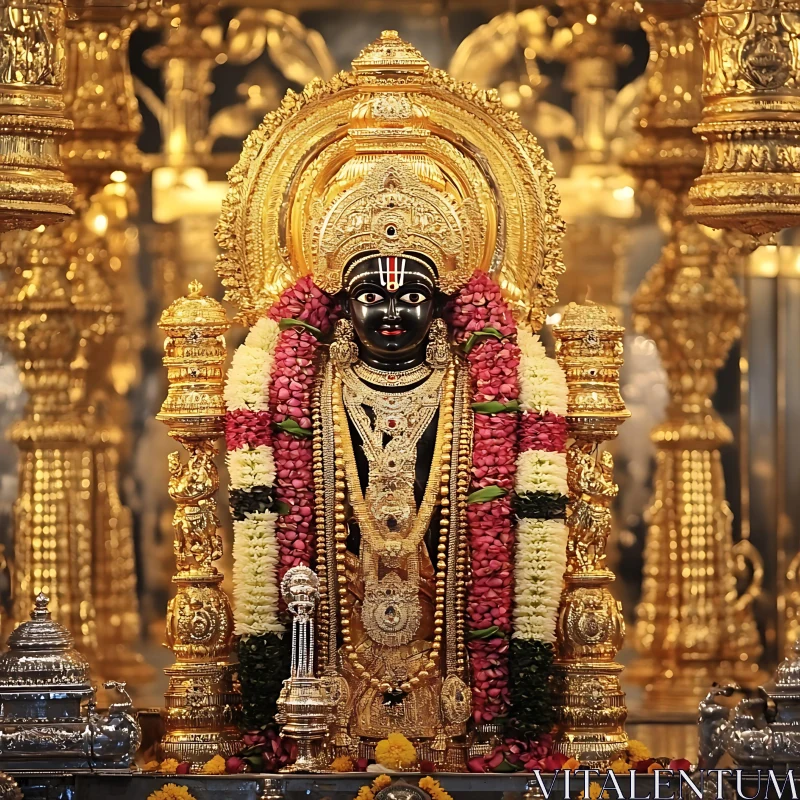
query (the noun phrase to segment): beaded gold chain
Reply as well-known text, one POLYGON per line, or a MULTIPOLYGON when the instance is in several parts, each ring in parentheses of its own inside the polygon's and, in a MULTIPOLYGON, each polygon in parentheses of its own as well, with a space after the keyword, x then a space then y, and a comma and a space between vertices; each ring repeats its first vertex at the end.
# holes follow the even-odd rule
MULTIPOLYGON (((451 363, 444 378, 436 447, 434 458, 438 458, 436 473, 438 489, 435 494, 441 506, 440 533, 437 554, 435 585, 434 636, 428 660, 415 676, 400 684, 399 689, 405 693, 409 692, 436 670, 441 649, 444 624, 447 548, 447 538, 450 525, 449 470, 452 451, 453 415, 455 388, 454 370, 451 363)), ((332 396, 335 480, 335 505, 334 509, 337 576, 342 638, 345 653, 356 674, 374 688, 388 693, 394 686, 370 674, 360 661, 351 637, 351 612, 345 573, 346 542, 348 531, 344 504, 347 494, 347 480, 346 476, 348 456, 352 456, 352 444, 342 398, 342 376, 335 375, 332 396)))

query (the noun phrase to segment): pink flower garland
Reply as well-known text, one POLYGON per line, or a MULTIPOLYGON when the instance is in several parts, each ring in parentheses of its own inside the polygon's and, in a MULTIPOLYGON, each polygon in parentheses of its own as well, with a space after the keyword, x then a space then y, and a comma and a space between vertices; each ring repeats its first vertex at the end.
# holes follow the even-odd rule
MULTIPOLYGON (((314 551, 313 443, 310 436, 299 436, 283 430, 276 430, 271 434, 276 468, 275 499, 289 505, 289 512, 279 516, 276 531, 280 552, 279 581, 292 566, 310 565, 314 551)), ((311 407, 318 343, 316 336, 303 326, 292 326, 282 331, 278 341, 269 396, 271 423, 278 424, 285 421, 295 421, 303 431, 312 431, 311 407)), ((323 335, 330 332, 335 316, 333 299, 316 287, 310 277, 305 277, 284 292, 279 301, 269 310, 269 316, 277 321, 288 319, 304 322, 320 330, 323 335)))
MULTIPOLYGON (((467 512, 468 533, 472 556, 472 581, 467 598, 467 629, 475 632, 495 627, 504 635, 470 639, 468 643, 472 672, 473 716, 476 723, 487 723, 508 713, 510 702, 508 683, 508 644, 511 631, 513 584, 514 522, 511 500, 517 453, 518 414, 512 413, 490 414, 475 412, 471 492, 493 485, 506 489, 506 495, 489 501, 469 504, 467 512)), ((519 398, 518 370, 520 354, 514 339, 516 327, 498 286, 484 272, 476 272, 467 285, 448 305, 448 317, 457 343, 465 344, 471 335, 492 327, 506 338, 498 339, 492 336, 477 337, 468 355, 474 403, 494 401, 506 404, 519 398)))
POLYGON ((568 435, 568 427, 565 417, 549 412, 542 414, 527 412, 521 414, 519 436, 519 447, 521 453, 531 450, 540 450, 559 453, 565 452, 568 435))

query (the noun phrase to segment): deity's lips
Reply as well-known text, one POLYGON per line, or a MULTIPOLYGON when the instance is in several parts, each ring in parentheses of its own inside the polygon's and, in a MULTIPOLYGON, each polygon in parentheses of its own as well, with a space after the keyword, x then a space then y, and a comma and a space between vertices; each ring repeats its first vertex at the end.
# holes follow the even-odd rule
POLYGON ((381 329, 380 333, 384 336, 396 336, 401 335, 406 332, 405 329, 399 328, 401 329, 381 329))

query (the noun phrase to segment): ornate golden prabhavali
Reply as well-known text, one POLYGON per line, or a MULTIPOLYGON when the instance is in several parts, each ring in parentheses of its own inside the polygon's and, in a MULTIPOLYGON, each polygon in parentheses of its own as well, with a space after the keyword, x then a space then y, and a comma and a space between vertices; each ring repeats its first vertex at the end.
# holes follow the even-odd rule
POLYGON ((718 228, 734 228, 757 236, 799 224, 800 218, 800 83, 800 4, 795 0, 707 0, 700 15, 700 31, 704 51, 703 114, 697 130, 707 145, 703 174, 696 179, 691 191, 688 214, 699 222, 718 228))
POLYGON ((169 427, 169 434, 188 451, 188 460, 184 462, 177 451, 169 456, 169 494, 177 506, 173 520, 176 594, 169 602, 166 627, 166 644, 175 654, 176 662, 165 670, 170 682, 165 697, 165 734, 162 740, 163 756, 200 765, 217 754, 230 755, 238 748, 239 736, 237 723, 240 701, 234 686, 234 665, 230 662, 233 643, 233 618, 229 600, 221 585, 224 577, 214 564, 223 555, 215 495, 219 487, 215 442, 224 431, 223 366, 226 356, 224 333, 230 328, 224 309, 217 301, 202 294, 202 286, 196 281, 190 285, 188 295, 175 301, 162 315, 159 324, 166 334, 164 363, 168 370, 169 392, 157 417, 169 427))
POLYGON ((463 286, 476 268, 489 271, 519 318, 538 330, 554 300, 558 275, 563 271, 560 244, 563 225, 558 216, 552 169, 531 134, 520 125, 517 115, 504 109, 495 90, 480 91, 431 68, 419 52, 388 30, 353 62, 353 73, 341 73, 327 83, 314 80, 299 94, 289 91, 281 104, 246 140, 240 160, 229 176, 230 187, 216 233, 223 252, 216 266, 240 320, 251 325, 291 285, 308 273, 326 292, 340 289, 341 267, 350 254, 374 248, 389 256, 415 244, 411 231, 428 222, 432 233, 423 243, 441 258, 441 287, 449 293, 463 286), (399 196, 395 208, 380 206, 390 201, 389 190, 399 196), (471 152, 461 148, 464 141, 471 142, 471 152), (383 190, 381 202, 375 198, 376 188, 383 190))
POLYGON ((1 0, 0 5, 0 27, 3 35, 0 74, 0 231, 18 228, 31 229, 43 224, 53 224, 71 215, 70 202, 74 190, 64 173, 59 152, 60 140, 73 125, 65 115, 64 88, 66 69, 65 45, 67 9, 65 0, 1 0))
POLYGON ((760 578, 760 561, 747 540, 734 545, 718 448, 731 441, 731 433, 714 411, 711 401, 717 372, 738 335, 743 300, 727 269, 734 249, 685 216, 686 195, 702 164, 702 144, 693 130, 701 118, 701 53, 694 14, 700 3, 644 0, 643 21, 653 54, 648 67, 646 95, 640 111, 640 140, 629 158, 629 166, 642 182, 652 181, 657 188, 657 211, 668 239, 658 263, 649 271, 633 300, 637 329, 655 340, 668 378, 669 400, 666 420, 651 433, 657 449, 654 498, 649 514, 641 604, 637 608, 637 645, 642 656, 634 672, 647 685, 649 705, 693 709, 722 662, 757 663, 761 648, 751 606, 760 578), (736 568, 739 561, 752 563, 752 586, 739 598, 736 591, 736 568))
POLYGON ((559 613, 553 678, 558 718, 557 750, 578 760, 584 767, 603 768, 626 748, 628 739, 624 727, 627 711, 619 677, 624 667, 614 660, 623 643, 625 628, 620 605, 608 591, 615 575, 606 567, 606 547, 611 528, 611 503, 619 490, 613 479, 613 460, 608 450, 601 450, 602 443, 617 436, 617 427, 630 416, 619 393, 619 370, 622 365, 623 329, 601 305, 569 303, 555 332, 557 359, 565 373, 569 392, 567 418, 572 441, 567 452, 569 496, 567 562, 564 591, 559 613))

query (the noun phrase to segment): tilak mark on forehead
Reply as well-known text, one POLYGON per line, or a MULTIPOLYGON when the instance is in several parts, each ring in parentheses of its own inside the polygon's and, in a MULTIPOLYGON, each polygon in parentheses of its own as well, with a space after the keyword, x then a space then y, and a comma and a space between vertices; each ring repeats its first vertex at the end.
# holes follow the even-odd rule
MULTIPOLYGON (((378 270, 367 274, 377 274, 381 285, 389 291, 396 291, 409 279, 418 279, 431 287, 435 286, 431 274, 408 267, 414 265, 424 266, 429 269, 428 265, 416 258, 403 256, 378 256, 377 261, 378 270)), ((349 272, 351 277, 355 266, 364 262, 360 260, 351 266, 349 272)), ((352 280, 348 282, 352 286, 352 280)), ((360 277, 364 277, 363 273, 360 277)))

